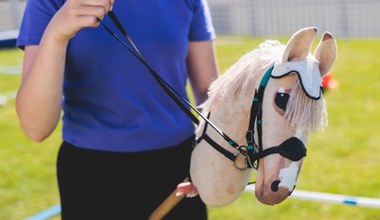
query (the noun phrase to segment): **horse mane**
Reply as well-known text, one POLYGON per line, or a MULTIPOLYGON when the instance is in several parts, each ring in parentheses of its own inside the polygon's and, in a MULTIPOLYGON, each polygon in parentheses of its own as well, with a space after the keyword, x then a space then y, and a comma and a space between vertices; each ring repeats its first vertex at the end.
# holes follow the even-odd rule
MULTIPOLYGON (((214 105, 221 101, 230 104, 232 100, 236 100, 239 96, 254 95, 254 91, 266 70, 277 62, 280 62, 286 46, 275 40, 267 40, 259 45, 256 49, 249 52, 244 55, 223 74, 216 80, 212 83, 209 89, 207 101, 200 106, 204 112, 210 111, 214 105)), ((327 126, 327 113, 323 96, 318 100, 311 99, 303 92, 298 76, 293 85, 289 101, 286 108, 285 117, 292 126, 299 126, 308 131, 316 131, 327 126)))
POLYGON ((261 44, 260 44, 258 48, 249 52, 244 55, 223 74, 215 81, 210 86, 208 95, 209 97, 207 101, 202 106, 203 108, 207 108, 207 106, 211 106, 221 100, 230 99, 236 99, 243 92, 244 95, 249 93, 253 95, 253 91, 261 77, 268 68, 276 62, 280 60, 285 47, 279 43, 281 42, 268 40, 261 44))

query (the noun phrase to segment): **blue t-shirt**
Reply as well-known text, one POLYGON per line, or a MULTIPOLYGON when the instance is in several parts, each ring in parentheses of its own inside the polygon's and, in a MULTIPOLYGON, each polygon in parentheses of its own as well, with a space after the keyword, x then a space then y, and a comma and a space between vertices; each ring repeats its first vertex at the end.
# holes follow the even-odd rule
MULTIPOLYGON (((134 152, 158 149, 175 145, 192 135, 194 131, 194 126, 188 117, 163 90, 149 73, 147 69, 101 26, 94 28, 86 28, 79 31, 75 37, 71 39, 68 46, 64 79, 63 118, 62 136, 64 140, 79 147, 119 152, 134 152)), ((206 0, 116 0, 113 8, 114 12, 126 29, 149 65, 167 81, 177 92, 186 97, 187 68, 186 63, 189 41, 201 41, 213 39, 215 35, 208 7, 206 0)), ((28 0, 18 40, 18 47, 38 44, 48 23, 57 10, 63 5, 64 0, 28 0)), ((102 21, 115 32, 119 33, 107 15, 102 21)))

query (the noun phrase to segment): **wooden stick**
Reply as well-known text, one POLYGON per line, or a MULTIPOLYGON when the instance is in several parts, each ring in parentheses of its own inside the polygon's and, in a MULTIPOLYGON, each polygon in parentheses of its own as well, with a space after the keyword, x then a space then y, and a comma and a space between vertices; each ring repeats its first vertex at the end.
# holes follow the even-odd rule
MULTIPOLYGON (((175 189, 160 205, 151 215, 149 218, 149 220, 160 220, 163 218, 183 199, 186 195, 177 196, 177 189, 175 189)), ((183 182, 187 182, 189 180, 187 176, 183 181, 183 182)))

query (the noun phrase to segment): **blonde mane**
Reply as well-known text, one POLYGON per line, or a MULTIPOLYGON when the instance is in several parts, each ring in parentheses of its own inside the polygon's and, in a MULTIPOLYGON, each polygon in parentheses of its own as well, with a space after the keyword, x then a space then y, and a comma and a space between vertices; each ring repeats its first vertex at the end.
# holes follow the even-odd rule
MULTIPOLYGON (((213 82, 209 89, 209 99, 201 106, 206 113, 211 110, 214 105, 221 101, 229 104, 229 100, 237 99, 241 95, 251 94, 253 98, 254 91, 266 70, 272 65, 278 62, 280 62, 285 49, 285 45, 282 45, 279 41, 271 40, 267 40, 256 49, 249 52, 243 56, 222 75, 217 80, 213 82)), ((325 128, 327 125, 327 113, 323 97, 318 100, 310 99, 303 91, 300 83, 298 77, 297 77, 291 91, 289 101, 286 108, 285 117, 292 126, 298 126, 302 127, 307 131, 316 131, 325 128)))

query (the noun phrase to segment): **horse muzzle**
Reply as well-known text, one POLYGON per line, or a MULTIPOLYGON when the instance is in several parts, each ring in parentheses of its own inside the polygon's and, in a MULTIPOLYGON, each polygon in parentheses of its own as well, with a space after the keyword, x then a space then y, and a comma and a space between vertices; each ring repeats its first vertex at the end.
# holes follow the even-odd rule
MULTIPOLYGON (((286 199, 294 190, 303 159, 306 155, 306 148, 302 141, 297 138, 293 137, 284 142, 276 148, 277 153, 271 154, 260 160, 255 188, 255 193, 256 197, 261 203, 269 205, 274 205, 279 203, 286 199)), ((269 151, 271 148, 265 149, 269 151)))
POLYGON ((260 177, 258 176, 255 189, 255 196, 261 203, 269 205, 274 205, 279 203, 285 200, 289 196, 290 196, 296 186, 296 182, 301 165, 301 162, 292 162, 289 167, 281 169, 279 175, 270 175, 272 174, 267 175, 263 181, 260 181, 260 177))

